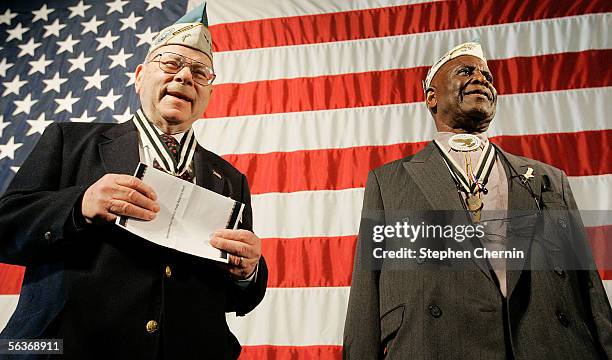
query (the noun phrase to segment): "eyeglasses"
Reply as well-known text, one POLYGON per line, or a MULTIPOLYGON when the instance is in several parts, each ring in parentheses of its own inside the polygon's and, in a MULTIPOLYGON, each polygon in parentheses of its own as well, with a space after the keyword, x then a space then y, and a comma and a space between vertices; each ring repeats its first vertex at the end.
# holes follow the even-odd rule
POLYGON ((170 74, 175 74, 185 67, 189 67, 193 78, 194 82, 203 86, 207 86, 212 84, 216 76, 212 68, 205 64, 175 53, 169 52, 165 52, 158 54, 148 62, 158 62, 161 70, 170 74))

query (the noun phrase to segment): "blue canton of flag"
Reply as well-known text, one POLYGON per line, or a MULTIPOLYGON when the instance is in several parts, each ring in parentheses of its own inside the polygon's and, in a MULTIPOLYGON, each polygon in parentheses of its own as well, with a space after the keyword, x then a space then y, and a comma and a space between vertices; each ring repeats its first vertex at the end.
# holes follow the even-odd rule
POLYGON ((12 178, 33 148, 46 127, 53 122, 122 122, 130 119, 131 115, 140 105, 133 86, 135 68, 145 57, 151 41, 156 32, 174 22, 186 12, 188 0, 116 0, 112 1, 86 0, 56 1, 7 1, 0 5, 0 113, 0 194, 5 191, 12 178))

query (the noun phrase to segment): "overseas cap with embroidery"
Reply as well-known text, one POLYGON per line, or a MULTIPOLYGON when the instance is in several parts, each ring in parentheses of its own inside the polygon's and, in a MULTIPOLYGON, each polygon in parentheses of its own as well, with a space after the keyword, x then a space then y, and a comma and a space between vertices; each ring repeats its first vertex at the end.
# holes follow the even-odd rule
POLYGON ((439 69, 447 62, 453 59, 463 55, 470 55, 478 58, 482 60, 486 63, 486 59, 483 52, 480 44, 476 42, 467 42, 457 46, 448 52, 431 67, 428 72, 426 78, 423 83, 423 87, 425 92, 427 92, 427 90, 430 86, 433 78, 439 69))
POLYGON ((175 23, 159 31, 153 40, 147 56, 159 48, 166 45, 180 45, 192 48, 201 51, 212 59, 212 40, 210 32, 208 28, 208 20, 206 10, 206 3, 204 3, 189 12, 175 23))

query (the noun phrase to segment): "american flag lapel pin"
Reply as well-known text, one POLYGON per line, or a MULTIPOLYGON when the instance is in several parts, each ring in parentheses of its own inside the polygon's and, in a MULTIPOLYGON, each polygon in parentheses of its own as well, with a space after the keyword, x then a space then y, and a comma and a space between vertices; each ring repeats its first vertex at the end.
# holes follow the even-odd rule
POLYGON ((222 179, 222 177, 219 173, 214 170, 212 172, 213 176, 214 175, 220 179, 222 179))

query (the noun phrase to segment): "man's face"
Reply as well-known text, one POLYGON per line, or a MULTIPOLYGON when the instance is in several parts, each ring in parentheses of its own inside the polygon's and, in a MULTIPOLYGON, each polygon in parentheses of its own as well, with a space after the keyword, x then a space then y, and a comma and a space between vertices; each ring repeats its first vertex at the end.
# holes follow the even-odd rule
POLYGON ((495 114, 496 109, 497 93, 493 85, 493 79, 485 62, 474 56, 464 55, 451 60, 442 66, 433 78, 431 85, 435 90, 427 92, 427 103, 430 109, 435 108, 434 118, 439 129, 441 124, 453 130, 461 132, 478 133, 486 131, 495 114))
POLYGON ((159 62, 150 62, 157 54, 165 52, 172 52, 200 62, 212 68, 212 62, 204 53, 190 48, 178 45, 168 45, 160 48, 148 56, 144 64, 138 66, 135 73, 136 78, 135 83, 136 91, 139 95, 142 107, 149 120, 156 124, 169 124, 173 125, 184 124, 191 125, 196 119, 201 118, 208 105, 212 90, 212 85, 205 86, 194 82, 189 66, 183 67, 177 74, 169 74, 161 70, 159 62))

